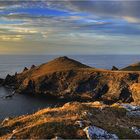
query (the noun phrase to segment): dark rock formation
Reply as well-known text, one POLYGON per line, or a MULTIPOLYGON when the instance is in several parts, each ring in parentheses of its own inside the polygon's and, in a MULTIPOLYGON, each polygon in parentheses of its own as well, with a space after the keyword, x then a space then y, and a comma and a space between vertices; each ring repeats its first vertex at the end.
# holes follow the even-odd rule
POLYGON ((3 83, 3 85, 12 86, 14 86, 17 81, 16 80, 15 75, 12 76, 8 74, 4 80, 3 83))
POLYGON ((116 67, 114 66, 113 65, 111 70, 115 70, 113 71, 118 70, 120 70, 116 67))
POLYGON ((28 68, 26 66, 23 71, 24 72, 28 70, 28 68))
POLYGON ((33 65, 32 64, 31 69, 33 69, 37 66, 33 65))
POLYGON ((0 78, 0 86, 3 84, 4 80, 5 79, 0 78))

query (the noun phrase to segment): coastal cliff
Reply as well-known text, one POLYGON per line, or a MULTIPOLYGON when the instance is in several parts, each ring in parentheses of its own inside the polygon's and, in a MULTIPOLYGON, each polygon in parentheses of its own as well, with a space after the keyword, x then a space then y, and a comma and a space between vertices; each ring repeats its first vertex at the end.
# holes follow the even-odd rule
POLYGON ((92 68, 74 60, 67 57, 59 57, 47 63, 45 63, 39 66, 34 66, 29 69, 25 68, 23 72, 10 76, 8 75, 4 81, 4 85, 9 85, 13 87, 18 93, 29 94, 41 94, 45 95, 49 97, 69 99, 74 100, 74 99, 81 100, 89 100, 93 101, 98 100, 106 102, 104 103, 124 102, 131 103, 140 104, 140 92, 139 88, 140 84, 140 72, 133 71, 112 70, 114 71, 101 69, 92 68))

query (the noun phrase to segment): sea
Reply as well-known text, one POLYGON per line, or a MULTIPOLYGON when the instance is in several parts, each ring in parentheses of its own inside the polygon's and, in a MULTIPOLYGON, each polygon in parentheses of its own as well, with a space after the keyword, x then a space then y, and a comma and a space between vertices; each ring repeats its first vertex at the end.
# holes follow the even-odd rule
MULTIPOLYGON (((1 120, 7 117, 15 117, 20 115, 29 114, 33 113, 41 109, 48 107, 53 107, 55 106, 64 104, 64 101, 52 101, 48 99, 46 99, 42 97, 37 97, 26 95, 20 94, 16 94, 11 98, 7 99, 3 98, 3 97, 12 93, 10 89, 2 87, 0 87, 0 120, 1 120)), ((5 78, 7 74, 15 74, 15 72, 20 72, 26 67, 30 68, 32 64, 37 65, 39 65, 47 62, 54 59, 55 58, 60 57, 60 55, 0 55, 0 78, 5 78)), ((92 67, 107 69, 111 69, 113 65, 119 68, 122 68, 134 63, 139 62, 140 62, 140 55, 69 55, 67 56, 71 58, 81 62, 82 63, 88 65, 92 67)))

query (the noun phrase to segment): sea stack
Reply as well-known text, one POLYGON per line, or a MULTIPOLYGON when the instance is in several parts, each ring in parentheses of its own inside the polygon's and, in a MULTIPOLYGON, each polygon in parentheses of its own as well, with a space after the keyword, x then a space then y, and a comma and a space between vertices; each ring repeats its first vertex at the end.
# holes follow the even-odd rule
POLYGON ((116 66, 112 66, 112 69, 110 70, 116 71, 114 70, 119 70, 116 66))

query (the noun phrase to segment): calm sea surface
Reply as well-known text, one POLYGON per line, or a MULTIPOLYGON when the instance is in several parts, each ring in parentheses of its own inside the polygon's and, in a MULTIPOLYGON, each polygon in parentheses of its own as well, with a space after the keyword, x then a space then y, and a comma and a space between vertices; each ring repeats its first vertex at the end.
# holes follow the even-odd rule
MULTIPOLYGON (((55 101, 50 101, 41 97, 33 97, 25 95, 21 95, 17 94, 10 99, 6 99, 0 98, 0 119, 2 119, 9 116, 16 116, 34 112, 42 108, 54 106, 60 103, 57 102, 59 101, 53 102, 55 101)), ((41 55, 20 55, 0 55, 0 78, 4 78, 7 74, 14 74, 15 72, 19 72, 23 70, 25 66, 29 67, 33 64, 38 65, 49 61, 59 56, 41 55)), ((122 68, 132 63, 134 63, 140 61, 140 55, 75 55, 71 56, 68 56, 79 61, 85 64, 93 67, 109 69, 114 65, 119 68, 122 68)), ((0 88, 0 97, 11 94, 11 90, 1 87, 0 88)))

